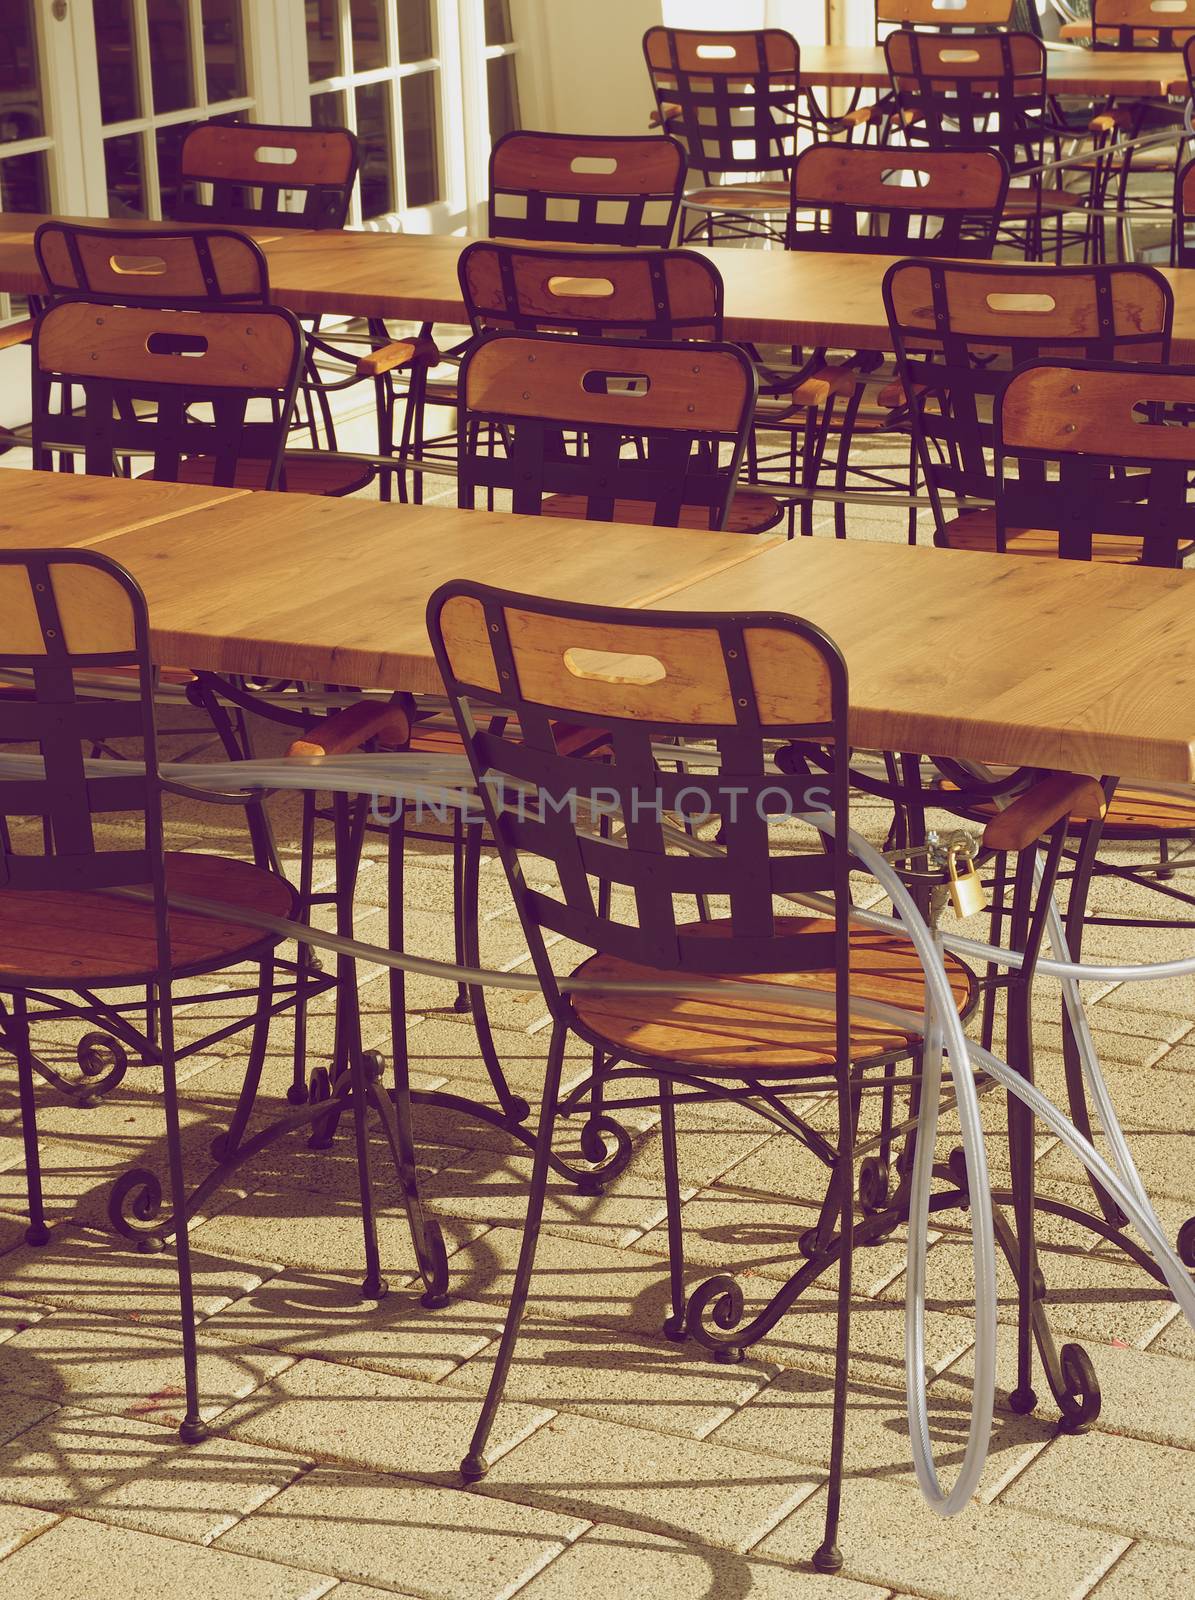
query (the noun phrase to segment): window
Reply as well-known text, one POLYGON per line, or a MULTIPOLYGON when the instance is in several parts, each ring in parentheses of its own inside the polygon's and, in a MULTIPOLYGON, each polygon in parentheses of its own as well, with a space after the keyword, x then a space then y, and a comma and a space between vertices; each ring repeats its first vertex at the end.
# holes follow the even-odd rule
POLYGON ((513 38, 509 0, 485 0, 485 49, 489 130, 492 142, 521 125, 519 106, 516 60, 517 46, 513 38))
POLYGON ((15 0, 15 14, 10 14, 0 35, 0 211, 38 212, 50 209, 48 154, 51 148, 41 88, 42 72, 32 0, 15 0))
POLYGON ((184 135, 194 123, 215 116, 247 118, 254 103, 247 93, 241 0, 94 0, 93 8, 104 174, 109 216, 169 216, 176 191, 178 155, 184 135))
POLYGON ((400 212, 435 206, 445 200, 443 64, 438 52, 439 9, 434 0, 305 0, 307 61, 312 124, 348 126, 359 136, 361 174, 350 220, 396 225, 400 212))

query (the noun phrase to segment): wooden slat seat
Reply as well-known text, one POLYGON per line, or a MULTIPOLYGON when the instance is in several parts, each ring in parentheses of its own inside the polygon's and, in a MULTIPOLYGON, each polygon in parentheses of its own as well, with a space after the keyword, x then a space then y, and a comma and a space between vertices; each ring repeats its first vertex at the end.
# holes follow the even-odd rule
POLYGON ((1037 214, 1039 197, 1041 211, 1052 213, 1084 210, 1087 205, 1088 196, 1060 186, 1043 186, 1039 194, 1037 190, 1009 187, 1002 214, 1006 218, 1020 218, 1037 214))
MULTIPOLYGON (((288 452, 284 459, 284 477, 280 487, 288 492, 324 496, 345 496, 365 487, 372 480, 373 470, 368 464, 342 460, 313 452, 288 452)), ((267 487, 268 462, 258 459, 246 459, 238 463, 233 487, 245 490, 261 490, 267 487)), ((198 484, 212 484, 216 458, 199 456, 186 459, 179 464, 177 481, 198 484)), ((163 479, 165 473, 156 471, 141 476, 163 479)))
MULTIPOLYGON (((963 513, 946 524, 943 541, 947 548, 991 552, 997 551, 995 508, 983 508, 963 513)), ((1007 531, 1006 553, 1019 555, 1058 558, 1059 537, 1057 531, 1046 529, 1011 529, 1007 531)), ((1129 536, 1096 534, 1093 539, 1093 560, 1114 564, 1131 564, 1141 561, 1143 540, 1129 536)))
MULTIPOLYGON (((0 982, 68 987, 97 986, 104 980, 145 984, 157 975, 158 964, 152 900, 144 903, 101 893, 61 891, 54 893, 0 890, 0 982)), ((283 917, 293 914, 295 893, 284 879, 241 860, 195 853, 168 853, 165 860, 168 893, 194 896, 283 917)), ((180 977, 233 965, 268 936, 241 923, 172 910, 170 928, 173 977, 180 977)))
MULTIPOLYGON (((755 491, 738 491, 733 498, 724 531, 742 533, 760 533, 777 525, 782 520, 783 508, 773 496, 755 491)), ((545 498, 542 504, 542 515, 576 521, 586 519, 586 498, 580 495, 553 495, 545 498)), ((620 498, 615 502, 613 518, 614 522, 647 525, 654 524, 655 507, 652 502, 620 498)), ((681 528, 709 530, 710 525, 708 513, 703 506, 690 505, 682 508, 677 524, 681 528)))
POLYGON ((743 182, 737 180, 730 184, 686 192, 684 200, 685 207, 709 209, 720 211, 734 210, 745 211, 753 210, 783 212, 787 210, 789 203, 788 186, 762 180, 743 182))
MULTIPOLYGON (((834 1063, 834 1011, 768 997, 759 1000, 658 994, 577 994, 572 1005, 585 1032, 633 1055, 689 1065, 705 1073, 735 1075, 820 1073, 834 1063)), ((926 991, 920 963, 909 942, 861 927, 851 931, 851 982, 853 994, 920 1012, 926 991)), ((850 1023, 854 1064, 914 1048, 913 1035, 889 1024, 854 1015, 850 1023)), ((590 958, 575 973, 589 980, 636 981, 665 979, 671 975, 606 954, 590 958)), ((833 995, 835 976, 833 969, 730 979, 800 985, 833 995)), ((974 977, 957 958, 947 957, 950 984, 961 1015, 967 1013, 974 996, 974 977)), ((823 933, 834 924, 823 918, 777 918, 777 925, 787 934, 823 933)), ((688 927, 687 936, 732 938, 730 921, 714 921, 688 927)))

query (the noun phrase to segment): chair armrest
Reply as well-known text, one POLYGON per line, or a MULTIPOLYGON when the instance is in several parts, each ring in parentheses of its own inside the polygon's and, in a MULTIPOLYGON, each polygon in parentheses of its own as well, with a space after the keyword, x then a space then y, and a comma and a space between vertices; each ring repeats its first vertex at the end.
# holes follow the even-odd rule
POLYGON ((27 342, 31 339, 33 331, 33 320, 27 318, 0 328, 0 350, 8 349, 27 342))
POLYGON ((1104 817, 1106 806, 1102 788, 1094 778, 1059 772, 1045 777, 1016 799, 987 824, 982 838, 985 848, 1001 851, 1017 851, 1032 845, 1063 817, 1074 816, 1088 821, 1104 817))
POLYGON ((388 748, 401 749, 409 745, 411 728, 410 697, 399 693, 388 702, 364 701, 342 708, 309 729, 288 747, 287 757, 315 757, 348 754, 360 749, 365 743, 374 740, 388 748))
POLYGON ((429 340, 416 339, 389 342, 369 352, 358 359, 355 370, 358 376, 376 377, 407 365, 417 359, 430 358, 437 353, 435 345, 429 340))

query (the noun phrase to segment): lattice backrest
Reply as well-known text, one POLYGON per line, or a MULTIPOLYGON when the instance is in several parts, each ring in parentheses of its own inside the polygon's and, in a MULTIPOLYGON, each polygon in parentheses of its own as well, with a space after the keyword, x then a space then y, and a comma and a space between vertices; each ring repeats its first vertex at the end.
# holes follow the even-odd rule
POLYGON ((514 513, 539 514, 545 495, 576 497, 579 515, 594 521, 618 520, 619 502, 647 503, 657 526, 676 526, 685 508, 700 507, 712 529, 724 526, 750 429, 758 385, 754 368, 738 345, 713 343, 694 345, 499 332, 484 336, 467 353, 460 373, 460 394, 465 423, 458 467, 458 504, 472 508, 478 487, 509 491, 514 513), (493 431, 497 430, 505 448, 494 449, 493 431))
POLYGON ((458 273, 471 325, 478 332, 499 328, 584 332, 599 336, 718 340, 722 335, 723 284, 717 268, 703 256, 688 250, 592 251, 543 250, 477 241, 460 254, 458 273))
POLYGON ((996 151, 908 151, 825 143, 806 148, 794 164, 786 247, 796 249, 889 253, 894 251, 985 258, 990 257, 1008 186, 1008 166, 996 151))
POLYGON ((1013 368, 1050 354, 1072 360, 1164 361, 1168 357, 1174 298, 1162 274, 1145 266, 1034 267, 907 261, 894 264, 885 275, 883 291, 901 382, 913 402, 913 421, 927 483, 941 532, 938 491, 991 497, 994 483, 989 465, 992 401, 1013 368))
POLYGON ((1046 90, 1046 57, 1041 41, 1027 32, 959 35, 948 32, 932 33, 903 29, 888 36, 884 46, 894 93, 901 111, 909 115, 905 137, 937 149, 996 148, 1014 165, 1019 147, 1040 144, 1043 137, 1025 120, 1044 109, 1046 90))
POLYGON ((34 241, 36 257, 50 298, 81 294, 94 303, 158 302, 180 308, 230 302, 263 304, 269 300, 268 265, 259 247, 247 235, 212 229, 133 231, 50 221, 37 228, 34 241))
POLYGON ((846 849, 826 851, 810 829, 807 852, 772 850, 775 821, 818 811, 833 813, 842 841, 847 821, 847 673, 834 643, 812 625, 786 615, 618 611, 541 599, 457 581, 433 594, 427 615, 430 634, 541 976, 551 982, 542 936, 546 931, 653 968, 685 972, 766 972, 834 965, 842 947, 833 934, 797 938, 774 921, 777 894, 832 890, 839 898, 839 929, 845 928, 846 849), (767 740, 832 740, 837 758, 833 774, 781 775, 769 759, 767 740), (704 859, 679 850, 669 830, 683 817, 717 825, 722 854, 704 859), (731 934, 712 943, 692 926, 694 895, 705 893, 727 905, 731 934), (603 731, 603 760, 559 753, 559 728, 582 723, 603 731), (691 754, 681 774, 667 755, 670 740, 708 746, 709 760, 691 754), (613 888, 609 914, 599 909, 599 885, 613 888), (492 717, 499 706, 514 714, 518 730, 492 717), (600 816, 607 818, 609 837, 598 838, 600 816))
POLYGON ((1173 51, 1184 48, 1195 32, 1195 0, 1092 0, 1091 9, 1092 30, 1091 43, 1094 49, 1147 50, 1173 51))
POLYGON ((1060 556, 1091 560, 1093 534, 1120 535, 1143 540, 1142 559, 1147 566, 1178 566, 1180 542, 1195 539, 1195 505, 1188 485, 1195 462, 1195 433, 1175 419, 1173 409, 1195 407, 1195 369, 1155 364, 1097 364, 1050 360, 1030 363, 1013 374, 997 398, 994 427, 998 489, 997 506, 1000 531, 1027 526, 1057 530, 1060 556))
POLYGON ((644 51, 658 109, 684 146, 690 167, 707 177, 788 174, 796 152, 796 121, 799 99, 799 47, 790 34, 772 28, 753 31, 696 31, 655 27, 644 34, 644 51))
POLYGON ((895 25, 899 27, 928 26, 939 30, 1008 27, 1012 18, 1013 0, 876 0, 876 25, 895 25))
POLYGON ((504 135, 493 147, 490 159, 489 233, 494 237, 532 241, 599 244, 634 247, 666 247, 671 241, 684 184, 686 164, 683 146, 671 136, 606 137, 518 130, 504 135))
POLYGON ((239 461, 265 460, 267 488, 277 482, 303 351, 303 334, 293 314, 281 308, 248 306, 234 311, 196 311, 63 300, 50 307, 36 323, 33 342, 34 465, 49 468, 51 450, 81 449, 87 473, 112 475, 114 454, 152 458, 154 477, 174 481, 183 457, 204 456, 210 464, 213 483, 232 485, 239 461), (252 401, 267 401, 268 420, 247 419, 252 401))
POLYGON ((161 829, 147 613, 141 590, 125 570, 101 554, 83 549, 0 550, 0 609, 5 619, 0 641, 0 669, 28 678, 29 688, 0 695, 0 746, 26 746, 20 753, 42 758, 42 770, 12 776, 0 771, 0 887, 13 890, 90 890, 161 882, 161 829), (87 776, 83 762, 96 748, 116 739, 129 760, 145 761, 145 772, 123 771, 104 777, 87 776), (122 669, 129 693, 107 700, 95 689, 95 674, 122 669), (142 819, 141 835, 106 831, 104 823, 121 813, 142 819), (79 693, 76 674, 92 677, 86 693, 79 693))
POLYGON ((180 151, 180 175, 184 196, 176 206, 176 220, 313 229, 344 227, 358 166, 357 139, 350 131, 339 128, 209 122, 198 125, 187 134, 180 151), (210 186, 210 200, 205 201, 197 194, 197 185, 210 186), (302 209, 287 209, 295 197, 302 198, 302 209))

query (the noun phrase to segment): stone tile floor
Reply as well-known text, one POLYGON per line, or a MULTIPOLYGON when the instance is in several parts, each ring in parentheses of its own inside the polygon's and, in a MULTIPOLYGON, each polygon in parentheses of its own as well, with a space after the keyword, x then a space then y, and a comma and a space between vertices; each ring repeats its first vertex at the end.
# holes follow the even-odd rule
MULTIPOLYGON (((453 1303, 435 1313, 420 1309, 404 1220, 375 1149, 388 1297, 363 1303, 354 1168, 346 1137, 326 1151, 276 1145, 209 1204, 193 1231, 208 1441, 188 1449, 176 1436, 181 1375, 171 1259, 114 1245, 105 1220, 106 1190, 129 1165, 162 1167, 163 1129, 153 1070, 141 1068, 106 1103, 87 1111, 40 1098, 52 1238, 38 1251, 23 1244, 21 1154, 12 1074, 0 1084, 0 1600, 94 1596, 361 1600, 387 1593, 441 1600, 589 1600, 881 1599, 982 1600, 993 1594, 1036 1600, 1165 1600, 1195 1593, 1195 1338, 1163 1291, 1110 1247, 1064 1222, 1044 1225, 1043 1266, 1054 1328, 1088 1348, 1104 1392, 1104 1411, 1090 1434, 1058 1437, 1048 1396, 1030 1418, 1013 1415, 1001 1390, 988 1470, 976 1505, 944 1523, 921 1503, 911 1472, 903 1390, 904 1251, 898 1241, 859 1254, 841 1576, 817 1576, 808 1559, 820 1536, 828 1433, 833 1281, 819 1287, 739 1366, 721 1366, 660 1337, 667 1296, 659 1133, 650 1112, 635 1121, 636 1161, 600 1199, 553 1190, 531 1306, 483 1483, 463 1489, 456 1474, 493 1355, 517 1250, 527 1162, 499 1132, 439 1112, 419 1114, 421 1178, 450 1250, 453 1303)), ((681 1152, 691 1281, 733 1268, 750 1301, 787 1276, 821 1189, 802 1153, 750 1114, 729 1106, 683 1110, 681 1152)), ((1092 1022, 1133 1145, 1171 1231, 1195 1210, 1195 1170, 1187 1142, 1195 1125, 1195 990, 1185 984, 1091 988, 1092 1022)), ((972 1338, 966 1218, 940 1218, 930 1260, 930 1413, 942 1471, 957 1471, 966 1432, 972 1338)), ((416 1086, 485 1092, 471 1027, 443 983, 412 982, 410 1043, 416 1086)), ((188 1061, 183 1092, 188 1159, 197 1173, 240 1085, 235 1039, 188 1061)), ((408 881, 410 942, 426 954, 450 956, 448 852, 432 843, 412 852, 408 881)), ((492 996, 494 1032, 515 1089, 535 1091, 548 1041, 538 998, 505 992, 492 996)), ((524 967, 522 942, 497 864, 483 867, 483 961, 524 967)), ((1048 1136, 1039 1142, 1041 1191, 1080 1200, 1081 1172, 1048 1136)), ((172 841, 240 849, 224 813, 213 821, 179 805, 172 841)), ((386 979, 372 968, 360 973, 366 1043, 388 1049, 386 979)), ((285 1020, 274 1027, 261 1116, 284 1106, 292 1032, 285 1020)), ((1191 937, 1108 931, 1098 941, 1134 960, 1191 948, 1191 937)), ((1043 984, 1040 1075, 1048 1093, 1061 1095, 1055 996, 1043 984)), ((374 840, 358 894, 361 935, 377 937, 385 884, 374 840)), ((318 1003, 309 1058, 327 1059, 332 1017, 318 1003)), ((901 536, 890 518, 861 518, 860 535, 901 536)), ((1012 1310, 1006 1297, 1000 1383, 1008 1384, 1012 1310)), ((1001 1108, 988 1101, 993 1165, 999 1170, 1001 1108)), ((1139 896, 1100 886, 1103 907, 1136 905, 1139 896)), ((276 808, 283 843, 293 839, 294 805, 276 808)), ((188 1038, 200 1026, 194 1005, 181 1021, 188 1038)))

